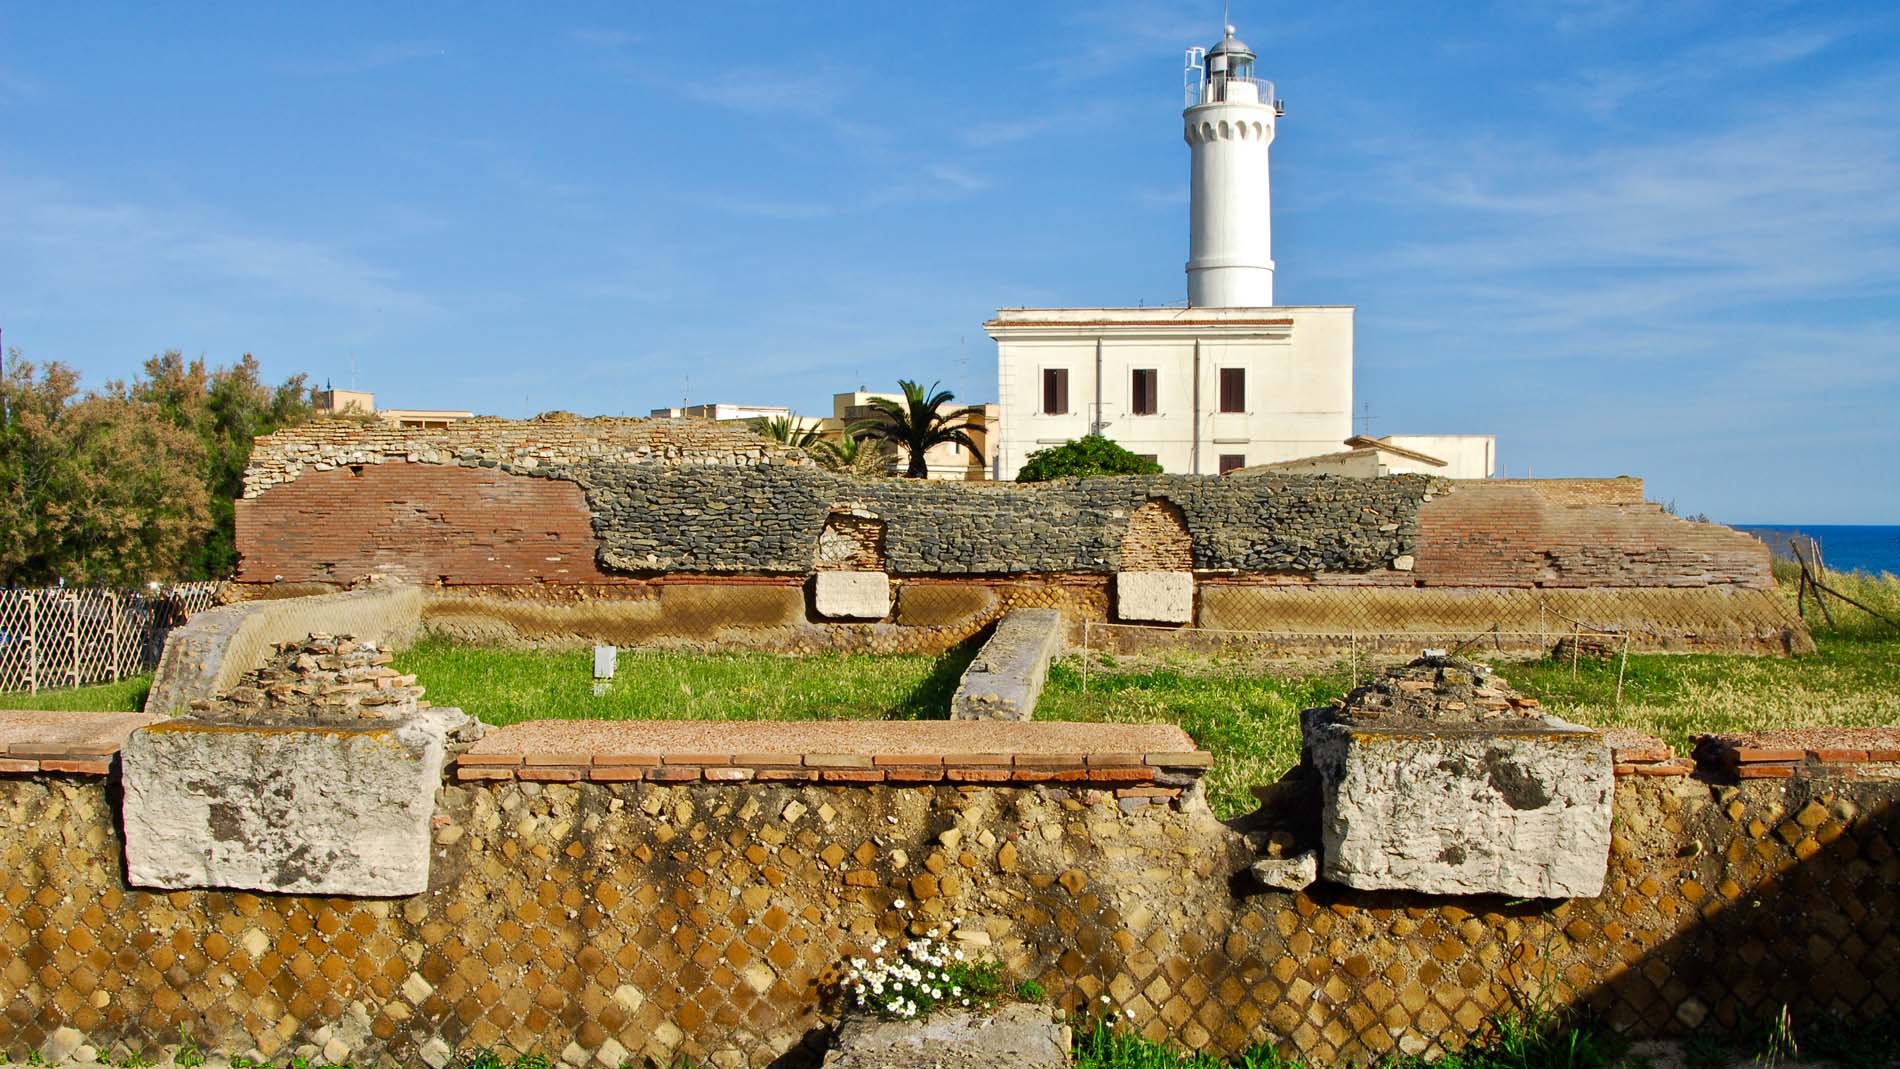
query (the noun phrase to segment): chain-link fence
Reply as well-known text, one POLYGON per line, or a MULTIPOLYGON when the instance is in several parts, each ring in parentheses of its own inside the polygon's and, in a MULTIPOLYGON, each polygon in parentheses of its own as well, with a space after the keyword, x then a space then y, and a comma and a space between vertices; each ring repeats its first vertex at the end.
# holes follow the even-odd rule
POLYGON ((68 588, 0 589, 0 692, 36 691, 112 681, 154 669, 169 631, 194 613, 217 603, 225 585, 221 582, 194 582, 134 591, 68 588))

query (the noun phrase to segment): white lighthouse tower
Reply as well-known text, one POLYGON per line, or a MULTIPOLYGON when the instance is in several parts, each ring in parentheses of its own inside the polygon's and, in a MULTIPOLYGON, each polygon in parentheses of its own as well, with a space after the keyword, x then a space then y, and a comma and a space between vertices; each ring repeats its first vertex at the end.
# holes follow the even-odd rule
POLYGON ((1184 133, 1192 156, 1189 259, 1186 265, 1189 306, 1207 308, 1272 306, 1274 262, 1272 258, 1269 177, 1269 150, 1282 109, 1270 82, 1253 77, 1254 53, 1235 36, 1235 26, 1226 25, 1223 39, 1211 49, 1189 48, 1185 81, 1184 133))

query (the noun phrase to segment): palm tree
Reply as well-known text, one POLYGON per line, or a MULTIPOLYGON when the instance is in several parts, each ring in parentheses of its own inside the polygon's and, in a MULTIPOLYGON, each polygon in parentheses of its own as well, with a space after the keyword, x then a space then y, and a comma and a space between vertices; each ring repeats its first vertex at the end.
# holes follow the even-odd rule
POLYGON ((812 453, 820 465, 829 470, 851 475, 870 475, 882 472, 889 461, 882 443, 871 441, 862 434, 845 433, 841 438, 824 440, 813 446, 812 453))
POLYGON ((904 395, 903 404, 884 398, 872 398, 869 403, 876 414, 851 428, 855 434, 902 448, 908 453, 907 478, 928 478, 927 449, 943 443, 954 443, 970 450, 980 465, 982 461, 981 451, 967 432, 974 426, 969 417, 982 414, 980 407, 966 407, 947 412, 942 410, 954 400, 954 393, 938 390, 939 383, 933 383, 927 391, 911 380, 898 380, 904 395))
POLYGON ((770 417, 758 417, 753 422, 753 428, 756 433, 778 443, 801 449, 810 449, 819 442, 822 433, 817 426, 801 427, 801 421, 788 416, 770 417))

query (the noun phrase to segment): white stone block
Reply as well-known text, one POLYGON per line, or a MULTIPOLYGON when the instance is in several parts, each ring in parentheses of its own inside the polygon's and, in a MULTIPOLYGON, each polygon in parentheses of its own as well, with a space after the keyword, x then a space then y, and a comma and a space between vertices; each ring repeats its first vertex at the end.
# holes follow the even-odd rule
POLYGON ((610 645, 596 645, 593 650, 594 657, 593 664, 593 675, 595 680, 610 680, 614 678, 617 666, 617 647, 610 645))
POLYGON ((178 719, 135 731, 123 746, 123 819, 129 882, 135 886, 164 889, 228 888, 297 894, 387 897, 420 894, 428 888, 432 820, 452 734, 466 739, 479 734, 479 724, 455 709, 430 709, 407 717, 339 724, 299 724, 178 719))
POLYGON ((880 620, 889 614, 891 602, 890 576, 883 572, 851 571, 822 571, 814 574, 814 604, 819 616, 835 619, 880 620))
POLYGON ((1505 723, 1412 722, 1355 724, 1322 716, 1307 719, 1306 758, 1322 778, 1323 877, 1359 889, 1404 889, 1441 894, 1499 894, 1532 898, 1593 897, 1601 893, 1608 861, 1614 780, 1610 749, 1598 732, 1548 717, 1505 723))
POLYGON ((1193 573, 1181 571, 1123 571, 1116 574, 1116 618, 1121 621, 1147 623, 1191 623, 1193 614, 1194 592, 1193 573))

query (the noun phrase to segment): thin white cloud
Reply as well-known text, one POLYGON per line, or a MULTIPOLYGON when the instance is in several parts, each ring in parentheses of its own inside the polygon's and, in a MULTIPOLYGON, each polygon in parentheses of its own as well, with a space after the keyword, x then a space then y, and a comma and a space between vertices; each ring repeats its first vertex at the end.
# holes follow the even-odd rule
POLYGON ((405 41, 372 44, 348 53, 322 58, 299 59, 275 64, 275 69, 287 75, 319 78, 362 74, 396 67, 419 61, 439 58, 448 55, 448 46, 439 41, 405 41))
POLYGON ((9 259, 13 265, 31 264, 32 271, 19 271, 5 285, 15 305, 78 307, 121 302, 129 295, 164 302, 212 300, 227 307, 287 297, 342 311, 416 317, 438 311, 434 301, 403 285, 395 273, 330 243, 270 234, 246 228, 192 205, 152 205, 79 193, 56 183, 0 173, 0 228, 20 255, 9 259))

